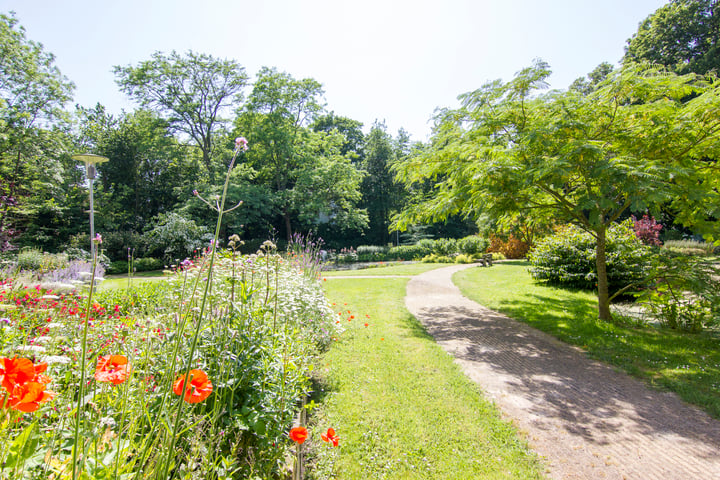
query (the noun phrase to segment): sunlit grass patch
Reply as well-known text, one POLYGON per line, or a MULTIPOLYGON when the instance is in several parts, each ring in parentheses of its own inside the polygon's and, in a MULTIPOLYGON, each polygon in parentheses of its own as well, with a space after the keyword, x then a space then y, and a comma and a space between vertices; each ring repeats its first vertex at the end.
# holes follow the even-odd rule
POLYGON ((318 374, 320 378, 322 406, 313 416, 318 425, 332 424, 340 437, 340 449, 318 448, 313 459, 312 478, 463 479, 471 478, 508 479, 541 478, 540 468, 512 427, 500 419, 499 413, 483 396, 478 386, 466 378, 452 358, 439 347, 404 306, 406 279, 335 279, 324 284, 340 320, 348 328, 322 359, 318 374))

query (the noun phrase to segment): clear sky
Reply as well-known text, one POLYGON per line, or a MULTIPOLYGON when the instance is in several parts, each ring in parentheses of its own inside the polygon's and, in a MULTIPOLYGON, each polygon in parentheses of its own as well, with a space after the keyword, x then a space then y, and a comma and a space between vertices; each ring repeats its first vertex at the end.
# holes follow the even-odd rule
POLYGON ((28 38, 43 44, 45 49, 56 56, 56 65, 76 86, 74 102, 90 108, 99 102, 115 113, 136 108, 118 89, 112 70, 113 65, 136 65, 156 51, 196 52, 237 60, 252 78, 262 66, 276 67, 296 78, 311 77, 323 84, 328 111, 364 122, 366 131, 375 120, 384 121, 393 136, 401 126, 416 140, 425 141, 430 131, 430 118, 437 107, 457 107, 457 96, 498 78, 506 81, 536 58, 544 59, 552 67, 551 88, 564 89, 576 78, 585 75, 603 61, 617 63, 623 55, 626 41, 637 29, 639 23, 667 1, 661 0, 251 0, 0 0, 0 12, 14 11, 28 38))

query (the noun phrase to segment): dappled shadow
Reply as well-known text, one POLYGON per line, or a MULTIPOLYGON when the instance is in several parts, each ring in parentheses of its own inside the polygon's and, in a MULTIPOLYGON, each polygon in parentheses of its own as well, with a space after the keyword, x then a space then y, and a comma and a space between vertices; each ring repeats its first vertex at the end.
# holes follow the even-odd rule
MULTIPOLYGON (((469 377, 478 382, 506 413, 520 422, 521 428, 529 430, 531 437, 545 435, 546 441, 568 444, 552 446, 564 456, 572 455, 574 449, 582 449, 592 459, 591 451, 596 448, 609 458, 613 457, 632 478, 651 478, 636 475, 635 466, 628 465, 640 459, 630 451, 642 452, 644 459, 641 468, 667 473, 665 464, 676 463, 680 468, 704 468, 703 474, 694 478, 720 478, 720 462, 717 453, 720 448, 720 423, 698 409, 682 402, 676 395, 650 389, 643 383, 602 363, 589 359, 584 352, 525 324, 485 308, 463 297, 449 282, 452 274, 438 271, 434 276, 424 275, 409 281, 406 305, 438 343, 454 356, 469 377), (708 462, 701 467, 699 462, 708 462)), ((558 311, 564 311, 560 300, 537 296, 533 299, 505 304, 502 309, 519 318, 532 311, 534 315, 554 315, 536 311, 535 301, 549 303, 558 311)), ((576 305, 566 320, 571 321, 587 313, 588 321, 594 321, 596 310, 592 301, 576 305)))
MULTIPOLYGON (((720 423, 697 416, 697 411, 667 394, 647 389, 643 384, 600 363, 588 360, 582 352, 530 327, 488 310, 480 312, 474 309, 449 306, 426 309, 420 316, 427 329, 439 343, 453 344, 452 354, 460 360, 486 363, 491 370, 506 377, 507 386, 520 391, 530 401, 529 414, 562 419, 568 432, 580 436, 593 443, 606 444, 609 440, 604 434, 611 432, 632 437, 635 433, 652 434, 668 432, 687 438, 701 439, 720 448, 720 423), (627 423, 613 422, 615 418, 629 414, 635 425, 627 430, 627 423)), ((716 457, 718 451, 706 452, 716 457)))

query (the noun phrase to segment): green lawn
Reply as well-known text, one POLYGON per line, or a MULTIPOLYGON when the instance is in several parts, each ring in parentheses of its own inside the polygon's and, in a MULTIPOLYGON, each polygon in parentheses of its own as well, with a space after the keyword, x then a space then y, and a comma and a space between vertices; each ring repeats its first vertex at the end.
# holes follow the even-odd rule
POLYGON ((368 275, 377 276, 411 276, 438 268, 447 266, 450 264, 434 263, 413 263, 411 264, 389 265, 379 266, 355 270, 340 270, 324 271, 320 274, 324 277, 341 276, 364 276, 368 275))
POLYGON ((472 268, 456 273, 453 279, 466 296, 489 308, 506 314, 515 319, 523 321, 568 343, 582 347, 590 356, 616 366, 647 381, 651 385, 676 392, 685 400, 701 407, 716 418, 720 418, 720 337, 716 331, 693 334, 673 331, 652 326, 639 328, 611 324, 597 320, 597 299, 593 293, 555 288, 534 282, 527 271, 528 262, 515 261, 495 264, 492 268, 472 268))
POLYGON ((340 447, 335 449, 323 445, 309 454, 309 478, 368 479, 519 479, 542 478, 542 468, 518 437, 514 428, 500 418, 498 411, 483 397, 479 387, 467 379, 450 357, 441 349, 404 307, 406 279, 377 278, 373 279, 329 279, 323 283, 338 315, 338 320, 347 329, 324 356, 316 371, 319 383, 316 401, 320 406, 311 412, 311 424, 318 434, 333 426, 340 438, 340 447))
MULTIPOLYGON (((111 289, 123 288, 127 288, 128 284, 128 280, 127 275, 112 275, 110 276, 106 276, 102 282, 98 286, 99 291, 111 289)), ((155 271, 153 272, 141 272, 132 278, 132 284, 135 285, 142 283, 152 282, 165 280, 169 277, 163 276, 163 271, 155 271)))

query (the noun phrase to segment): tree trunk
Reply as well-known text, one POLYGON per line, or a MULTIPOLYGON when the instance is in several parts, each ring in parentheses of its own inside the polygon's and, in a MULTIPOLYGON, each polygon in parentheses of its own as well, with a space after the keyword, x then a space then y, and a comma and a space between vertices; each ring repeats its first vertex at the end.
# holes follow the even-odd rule
POLYGON ((289 211, 286 207, 283 213, 283 215, 285 224, 287 241, 290 242, 292 238, 292 231, 291 226, 290 215, 289 211))
POLYGON ((605 321, 611 321, 612 317, 609 306, 609 290, 607 274, 606 255, 606 227, 602 225, 596 232, 597 236, 596 253, 596 266, 597 276, 598 298, 598 319, 605 321))

